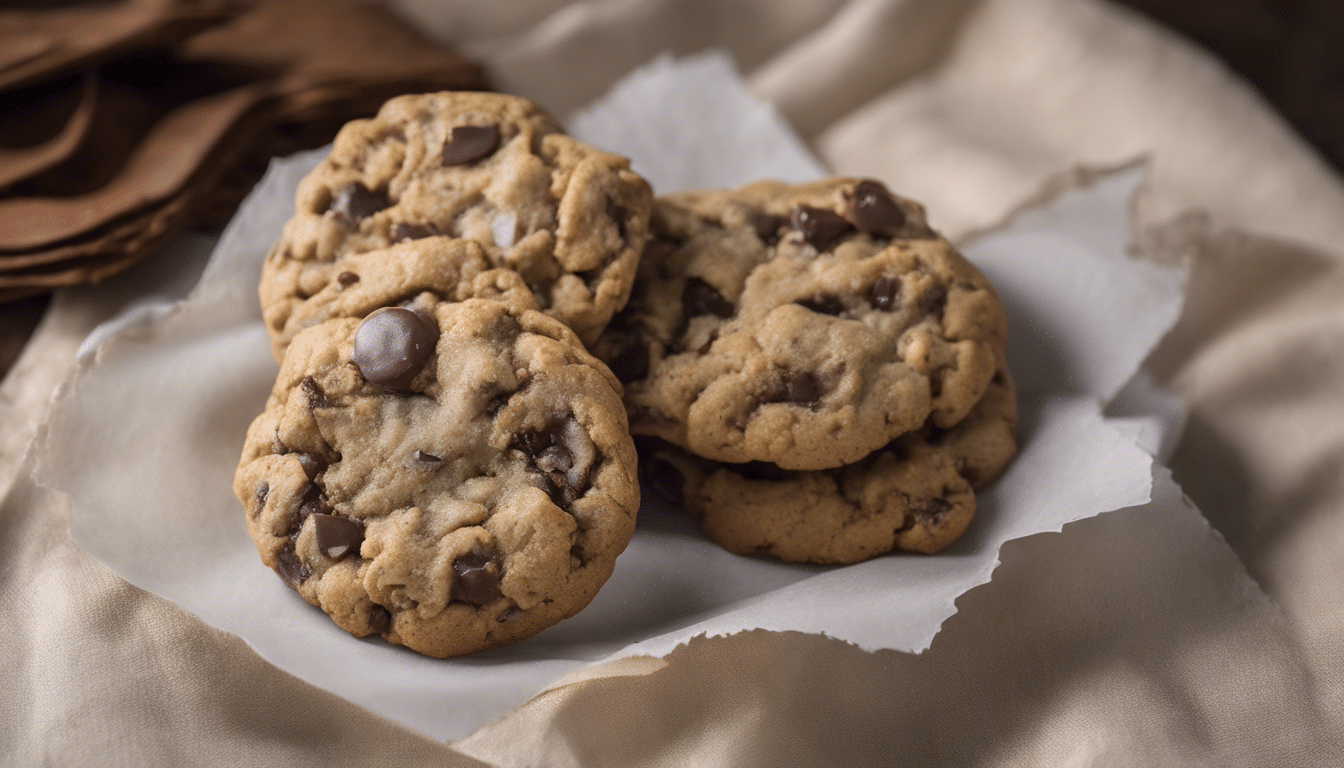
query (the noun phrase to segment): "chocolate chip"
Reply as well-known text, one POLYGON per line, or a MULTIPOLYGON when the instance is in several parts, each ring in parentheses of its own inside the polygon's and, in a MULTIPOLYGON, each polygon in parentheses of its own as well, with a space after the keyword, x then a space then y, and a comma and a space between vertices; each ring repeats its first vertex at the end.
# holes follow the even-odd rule
POLYGON ((889 238, 899 235, 906 223, 907 216, 905 212, 881 183, 871 180, 865 180, 856 185, 847 196, 849 207, 847 212, 849 220, 862 232, 889 238))
POLYGON ((808 206, 799 206, 792 211, 790 218, 790 225, 800 233, 805 241, 813 246, 819 251, 826 251, 847 232, 852 229, 851 224, 843 217, 831 210, 808 206))
POLYGON ((766 392, 763 401, 772 403, 783 402, 799 404, 808 404, 816 401, 822 392, 814 376, 807 372, 786 371, 766 392))
POLYGON ((337 282, 343 287, 347 287, 359 281, 359 276, 353 272, 343 271, 337 276, 337 282))
POLYGON ((618 234, 623 241, 627 237, 626 222, 628 215, 628 211, 609 197, 606 204, 606 210, 607 216, 615 222, 617 228, 618 234))
POLYGON ((782 216, 760 212, 752 212, 749 216, 749 221, 759 239, 767 245, 774 245, 779 240, 779 230, 787 224, 787 220, 782 216))
POLYGON ((893 311, 897 306, 902 283, 898 280, 884 275, 879 277, 874 283, 869 295, 869 302, 874 308, 884 311, 893 311))
POLYGON ((491 124, 482 126, 458 126, 451 129, 451 133, 442 150, 442 165, 449 166, 468 164, 493 153, 498 145, 499 137, 499 126, 491 124))
POLYGON ((337 190, 328 209, 339 219, 347 224, 353 224, 390 206, 391 202, 385 194, 370 191, 362 182, 353 181, 342 185, 337 190))
POLYGON ((300 453, 298 459, 301 467, 309 480, 313 480, 326 466, 320 457, 311 453, 300 453))
POLYGON ((413 454, 413 458, 417 461, 429 464, 438 464, 442 462, 442 457, 427 453, 421 450, 416 450, 413 454))
POLYGON ((463 602, 480 606, 488 604, 500 597, 498 567, 491 556, 477 551, 472 551, 461 556, 454 561, 452 566, 456 576, 450 592, 450 600, 463 602))
POLYGON ((295 549, 292 538, 287 544, 277 555, 277 562, 275 570, 285 584, 296 590, 311 574, 311 567, 300 559, 295 549))
POLYGON ((573 466, 573 453, 563 442, 563 424, 557 424, 544 431, 522 433, 515 435, 512 447, 524 453, 531 461, 531 470, 542 482, 543 489, 558 506, 566 507, 582 495, 586 487, 586 478, 579 478, 576 483, 571 481, 569 473, 573 466))
POLYGON ((317 548, 326 556, 335 560, 340 560, 358 551, 364 539, 364 527, 359 523, 344 517, 327 514, 313 514, 313 520, 317 548))
POLYGON ((918 503, 912 503, 910 509, 911 514, 926 524, 935 524, 948 511, 952 508, 951 503, 941 498, 931 498, 918 503))
POLYGON ((399 222, 393 227, 391 238, 393 243, 426 238, 439 235, 439 231, 433 223, 413 223, 399 222))
POLYGON ((387 633, 391 627, 392 617, 390 611, 382 605, 375 604, 370 608, 369 617, 369 626, 373 634, 383 635, 387 633))
POLYGON ((331 508, 325 494, 317 484, 311 482, 305 487, 305 491, 296 515, 290 522, 290 532, 296 532, 306 518, 314 514, 324 514, 330 512, 331 508))
POLYGON ((331 403, 325 398, 325 393, 321 387, 312 376, 306 376, 301 382, 300 387, 300 391, 304 396, 310 409, 330 407, 331 403))
POLYGON ((798 300, 796 303, 816 313, 834 316, 842 313, 846 308, 838 297, 827 294, 819 294, 811 298, 798 300))
POLYGON ((946 304, 947 294, 947 289, 940 285, 928 291, 920 300, 920 306, 922 311, 940 317, 946 304))
POLYGON ((735 306, 708 283, 693 277, 688 279, 682 294, 683 309, 688 318, 708 314, 713 314, 722 318, 732 317, 735 312, 735 306))
POLYGON ((785 381, 788 401, 794 403, 808 403, 816 401, 820 394, 820 389, 812 374, 805 372, 798 372, 787 376, 785 381))
POLYGON ((369 382, 393 389, 405 390, 422 370, 434 350, 439 334, 438 327, 413 310, 395 307, 379 309, 362 322, 356 332, 351 360, 369 382))
POLYGON ((650 362, 650 357, 646 340, 640 335, 635 333, 624 337, 620 349, 612 356, 609 366, 613 374, 623 383, 629 383, 643 379, 648 373, 650 362))

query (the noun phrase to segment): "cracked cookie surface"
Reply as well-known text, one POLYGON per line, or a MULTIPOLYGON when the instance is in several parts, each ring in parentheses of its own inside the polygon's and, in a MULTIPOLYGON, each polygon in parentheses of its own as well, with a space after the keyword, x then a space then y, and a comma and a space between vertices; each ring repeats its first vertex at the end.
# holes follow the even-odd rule
POLYGON ((426 238, 459 238, 475 242, 489 267, 512 269, 533 294, 535 307, 569 325, 586 342, 591 342, 626 300, 646 234, 652 194, 646 182, 630 170, 626 158, 605 153, 564 134, 556 121, 525 98, 489 93, 449 92, 398 97, 387 102, 374 118, 350 122, 338 135, 329 156, 299 184, 295 213, 265 263, 259 292, 266 324, 278 351, 321 311, 304 305, 327 298, 326 288, 349 270, 344 262, 352 256, 426 238))
POLYGON ((975 491, 997 477, 1015 454, 1016 400, 1009 374, 1001 366, 981 399, 961 422, 945 431, 929 424, 846 466, 821 471, 789 471, 765 462, 730 464, 701 459, 655 438, 640 438, 641 470, 646 486, 695 515, 707 535, 729 551, 741 554, 768 554, 787 561, 850 565, 895 550, 934 554, 952 543, 965 531, 976 511, 975 491))
POLYGON ((629 304, 593 348, 626 385, 626 402, 634 434, 656 436, 705 458, 726 462, 766 461, 791 470, 825 469, 850 464, 931 420, 936 427, 949 428, 964 418, 985 393, 1006 340, 1006 320, 996 293, 981 273, 927 226, 922 208, 868 179, 833 178, 799 186, 763 181, 732 191, 687 192, 657 198, 651 223, 652 232, 629 304))
POLYGON ((635 456, 614 376, 586 352, 570 329, 536 312, 478 298, 451 304, 422 296, 408 308, 384 308, 363 319, 334 319, 300 332, 289 347, 265 411, 249 429, 234 485, 262 560, 290 586, 354 636, 378 635, 436 658, 458 655, 529 637, 584 608, 604 583, 632 534, 639 502, 635 456))

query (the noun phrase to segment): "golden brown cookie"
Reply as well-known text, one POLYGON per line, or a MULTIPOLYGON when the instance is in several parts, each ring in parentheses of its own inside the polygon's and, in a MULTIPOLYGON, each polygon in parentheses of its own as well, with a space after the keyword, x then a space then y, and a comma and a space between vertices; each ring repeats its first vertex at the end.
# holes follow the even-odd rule
POLYGON ((722 462, 765 461, 790 470, 819 470, 851 464, 928 422, 943 429, 958 424, 984 395, 1006 341, 1006 319, 994 290, 981 273, 927 226, 922 207, 867 179, 833 178, 799 186, 763 181, 732 191, 685 192, 659 198, 654 205, 652 239, 645 251, 630 303, 593 348, 626 385, 626 402, 634 434, 656 436, 701 457, 722 462))
POLYGON ((646 237, 651 195, 647 182, 631 171, 625 158, 605 153, 564 134, 555 120, 525 98, 490 93, 448 92, 392 98, 372 119, 351 122, 340 132, 328 157, 300 184, 295 213, 265 263, 259 292, 264 316, 276 348, 282 349, 303 324, 292 321, 294 314, 319 314, 303 307, 347 271, 346 261, 352 256, 426 238, 455 238, 475 241, 490 267, 514 270, 533 293, 537 308, 567 324, 585 341, 592 341, 626 299, 646 237))
POLYGON ((893 550, 936 553, 957 539, 969 524, 977 508, 974 491, 994 479, 1015 455, 1016 400, 1009 375, 1000 367, 980 401, 964 419, 946 431, 931 425, 902 437, 854 463, 838 468, 816 471, 789 471, 765 462, 731 464, 704 460, 659 440, 639 439, 641 469, 646 485, 695 514, 707 535, 729 551, 741 554, 769 554, 787 561, 839 564, 860 562, 893 550))
POLYGON ((436 302, 422 297, 409 308, 384 308, 363 319, 336 319, 302 330, 289 347, 265 412, 250 426, 234 485, 262 560, 290 586, 357 637, 373 634, 437 658, 462 654, 529 637, 584 608, 604 583, 633 532, 639 497, 635 456, 614 376, 586 352, 570 329, 543 314, 494 301, 436 302))

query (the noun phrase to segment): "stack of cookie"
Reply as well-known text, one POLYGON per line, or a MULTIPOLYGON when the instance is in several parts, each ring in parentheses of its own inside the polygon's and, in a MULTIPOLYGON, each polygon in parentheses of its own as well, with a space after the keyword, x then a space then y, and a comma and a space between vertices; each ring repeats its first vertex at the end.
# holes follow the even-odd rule
POLYGON ((632 431, 639 436, 645 483, 696 514, 708 536, 735 553, 767 553, 788 561, 850 564, 897 549, 928 553, 939 551, 963 533, 975 511, 974 490, 993 479, 1015 454, 1015 399, 1004 360, 1007 320, 988 280, 928 227, 923 209, 871 180, 835 178, 798 186, 762 181, 734 191, 693 191, 661 197, 654 205, 651 242, 645 251, 632 299, 594 348, 623 382, 632 431))
POLYGON ((288 584, 355 636, 377 635, 434 657, 458 655, 530 636, 584 608, 608 577, 633 532, 639 500, 636 458, 615 376, 586 350, 627 298, 646 236, 652 192, 624 160, 566 136, 554 120, 524 99, 488 93, 440 93, 392 99, 371 119, 350 123, 340 132, 329 157, 300 185, 296 213, 265 262, 260 289, 263 314, 281 370, 264 412, 250 427, 234 485, 262 559, 288 584))
POLYGON ((374 118, 346 125, 328 158, 299 186, 296 212, 265 264, 260 289, 263 314, 281 370, 265 410, 250 427, 234 486, 263 560, 290 586, 356 636, 375 634, 433 656, 457 655, 525 638, 583 609, 603 584, 633 532, 640 478, 699 517, 708 536, 735 553, 768 553, 794 562, 851 563, 896 549, 935 553, 963 532, 975 509, 974 489, 995 477, 1014 452, 1015 401, 1004 363, 1005 318, 987 280, 928 227, 922 209, 870 180, 834 179, 798 187, 765 181, 731 192, 689 192, 658 199, 625 160, 566 136, 552 119, 525 99, 481 92, 393 98, 374 118))

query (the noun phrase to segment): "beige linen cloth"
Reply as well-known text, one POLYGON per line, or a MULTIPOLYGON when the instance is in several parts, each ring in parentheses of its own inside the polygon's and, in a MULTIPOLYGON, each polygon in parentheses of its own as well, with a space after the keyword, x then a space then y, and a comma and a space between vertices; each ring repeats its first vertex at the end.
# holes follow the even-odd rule
POLYGON ((1137 207, 1141 240, 1195 255, 1187 315, 1149 363, 1149 370, 1192 404, 1191 422, 1172 462, 1177 479, 1212 524, 1155 525, 1141 510, 1119 511, 1008 545, 992 582, 968 593, 925 654, 869 653, 823 637, 759 632, 692 642, 663 661, 630 660, 550 690, 454 746, 432 742, 284 674, 254 656, 241 641, 126 583, 71 543, 64 500, 31 484, 21 461, 47 402, 88 329, 143 290, 149 264, 105 287, 62 292, 0 393, 0 616, 7 631, 0 657, 0 763, 22 765, 591 765, 1300 766, 1344 764, 1344 218, 1344 185, 1250 89, 1201 51, 1129 13, 1098 0, 596 0, 559 9, 551 0, 402 0, 398 5, 426 30, 488 64, 501 87, 535 98, 562 116, 602 93, 614 79, 663 50, 686 54, 711 45, 731 49, 758 94, 773 100, 835 171, 871 175, 928 204, 935 223, 956 239, 993 224, 1076 166, 1108 166, 1146 154, 1152 181, 1137 207))

